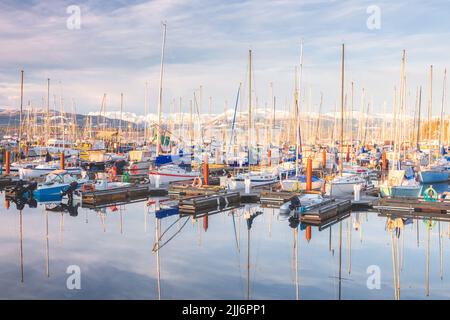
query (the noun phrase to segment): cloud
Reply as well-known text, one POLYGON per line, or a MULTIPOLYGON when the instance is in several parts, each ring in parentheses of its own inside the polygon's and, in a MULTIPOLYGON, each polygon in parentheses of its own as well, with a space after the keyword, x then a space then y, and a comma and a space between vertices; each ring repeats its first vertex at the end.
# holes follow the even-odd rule
MULTIPOLYGON (((120 93, 124 92, 126 99, 125 110, 143 114, 144 84, 147 80, 150 85, 150 111, 156 111, 161 45, 161 21, 168 22, 164 85, 164 111, 173 98, 183 97, 186 110, 194 91, 202 84, 205 97, 213 96, 213 110, 221 113, 226 100, 230 104, 234 99, 239 82, 247 83, 247 49, 252 48, 255 89, 254 96, 262 107, 269 96, 269 83, 273 82, 278 101, 292 101, 294 66, 299 64, 300 42, 304 38, 304 69, 303 84, 305 88, 312 88, 313 103, 318 104, 320 92, 324 92, 324 109, 330 111, 339 96, 340 62, 340 43, 346 42, 346 84, 353 80, 359 91, 363 86, 374 98, 374 103, 380 105, 386 100, 392 101, 393 87, 398 84, 400 75, 401 49, 407 49, 408 86, 412 91, 419 83, 426 85, 428 64, 436 64, 438 76, 448 62, 445 52, 449 52, 450 46, 443 40, 449 37, 448 22, 437 23, 445 7, 443 3, 423 4, 419 1, 405 2, 376 1, 381 10, 381 29, 372 31, 366 28, 367 13, 366 8, 374 2, 330 1, 205 1, 157 0, 153 1, 112 1, 100 3, 93 1, 76 1, 81 9, 81 30, 66 29, 67 6, 75 3, 67 1, 36 2, 30 1, 18 4, 10 0, 0 3, 0 44, 8 50, 2 50, 0 64, 0 85, 7 89, 0 91, 0 105, 17 105, 19 71, 23 68, 26 74, 25 97, 38 105, 46 91, 46 78, 52 78, 52 94, 59 94, 58 84, 61 80, 67 102, 74 98, 81 111, 98 111, 103 93, 107 93, 111 100, 107 108, 118 111, 120 93), (427 23, 417 23, 421 19, 427 23)), ((435 94, 436 106, 440 97, 435 94)), ((439 81, 436 88, 439 93, 439 81)))

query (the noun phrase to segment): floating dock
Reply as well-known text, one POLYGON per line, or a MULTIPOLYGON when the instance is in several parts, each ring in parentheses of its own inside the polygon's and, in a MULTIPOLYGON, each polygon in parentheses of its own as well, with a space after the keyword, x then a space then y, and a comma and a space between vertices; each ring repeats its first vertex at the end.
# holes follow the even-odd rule
POLYGON ((422 198, 380 198, 379 203, 373 206, 374 209, 383 210, 397 211, 418 212, 435 212, 446 213, 450 212, 450 200, 445 199, 437 201, 428 201, 421 197, 422 198))
POLYGON ((106 204, 106 203, 111 204, 121 202, 126 202, 131 200, 142 199, 150 197, 165 196, 169 193, 164 189, 153 189, 149 187, 149 184, 139 184, 120 188, 104 190, 98 190, 83 192, 81 194, 83 204, 95 206, 95 205, 106 204))
POLYGON ((328 199, 327 201, 319 204, 313 208, 301 214, 301 222, 308 222, 312 224, 316 223, 317 224, 332 218, 342 213, 347 212, 351 210, 351 200, 344 200, 328 199))
POLYGON ((292 200, 294 197, 302 195, 300 193, 285 191, 261 191, 260 196, 260 200, 259 200, 262 205, 266 207, 271 207, 278 208, 283 204, 287 202, 292 200))
POLYGON ((192 197, 180 199, 179 204, 179 209, 180 213, 195 214, 202 211, 206 211, 216 209, 221 209, 230 206, 238 204, 241 202, 241 195, 237 192, 233 192, 231 193, 227 193, 212 195, 210 196, 192 197))

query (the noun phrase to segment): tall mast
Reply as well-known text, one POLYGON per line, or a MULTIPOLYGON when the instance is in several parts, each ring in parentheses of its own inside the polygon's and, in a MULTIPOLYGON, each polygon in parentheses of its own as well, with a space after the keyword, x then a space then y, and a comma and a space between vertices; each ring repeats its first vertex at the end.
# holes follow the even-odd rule
POLYGON ((164 55, 166 36, 166 30, 167 28, 166 23, 163 23, 163 38, 161 52, 160 76, 159 92, 158 107, 158 119, 157 138, 156 155, 160 155, 161 143, 161 123, 162 103, 162 96, 163 90, 162 86, 163 82, 163 71, 164 55))
POLYGON ((443 124, 444 118, 444 105, 446 101, 446 85, 447 71, 445 68, 444 73, 443 88, 442 97, 441 114, 440 121, 440 125, 439 144, 439 152, 441 152, 442 148, 443 132, 444 122, 443 124))
POLYGON ((252 110, 251 106, 252 102, 252 97, 251 93, 252 85, 251 81, 252 79, 251 75, 252 71, 252 51, 253 50, 249 49, 249 57, 248 55, 249 62, 248 79, 249 83, 248 106, 248 136, 247 140, 248 154, 248 164, 250 168, 250 158, 251 154, 250 150, 251 146, 251 141, 252 143, 251 136, 252 123, 251 119, 252 115, 252 110))
POLYGON ((22 123, 23 105, 23 88, 24 76, 24 72, 25 71, 21 70, 21 77, 20 96, 20 103, 19 122, 19 138, 18 136, 19 142, 19 155, 20 153, 21 148, 22 132, 22 123))
POLYGON ((296 129, 298 133, 298 139, 297 144, 298 142, 297 149, 297 153, 303 154, 302 153, 302 145, 301 128, 301 124, 300 120, 301 120, 300 114, 301 108, 301 99, 302 81, 303 61, 303 39, 301 42, 300 62, 300 66, 299 85, 300 89, 296 91, 298 92, 297 97, 297 103, 298 111, 297 116, 298 126, 296 129))
POLYGON ((297 67, 295 67, 294 80, 294 119, 295 141, 295 150, 296 154, 295 156, 296 162, 295 160, 296 177, 298 177, 299 173, 299 156, 298 158, 299 150, 299 129, 298 131, 299 123, 299 118, 298 113, 299 115, 298 100, 299 100, 298 95, 298 80, 297 67))
POLYGON ((49 137, 50 130, 51 126, 50 121, 50 112, 49 108, 50 100, 49 102, 50 96, 50 78, 48 78, 47 81, 47 102, 46 121, 46 127, 47 129, 45 131, 46 142, 48 141, 49 137))
POLYGON ((147 120, 148 110, 148 82, 146 82, 145 85, 145 89, 144 106, 144 143, 145 144, 147 140, 147 124, 148 118, 147 120))
POLYGON ((121 93, 120 111, 120 115, 119 130, 119 145, 120 143, 122 133, 122 129, 123 115, 123 93, 121 93))
POLYGON ((433 65, 430 65, 429 84, 429 97, 428 116, 428 124, 429 128, 428 133, 428 137, 429 141, 431 141, 432 135, 431 125, 432 113, 432 97, 433 71, 433 65))
MULTIPOLYGON (((296 70, 295 75, 295 104, 294 109, 295 107, 295 113, 296 117, 295 121, 296 127, 295 125, 296 145, 296 177, 298 177, 299 173, 299 153, 302 154, 301 147, 302 149, 301 142, 300 119, 300 106, 299 108, 300 102, 300 92, 298 87, 297 72, 296 70)), ((303 58, 303 41, 301 41, 300 56, 300 83, 301 81, 302 76, 303 58)))
POLYGON ((343 143, 344 137, 343 139, 344 133, 344 53, 345 47, 344 49, 344 44, 342 44, 342 51, 341 72, 341 115, 340 146, 340 157, 339 166, 340 166, 339 170, 340 176, 342 176, 343 168, 343 151, 344 153, 343 147, 343 143))

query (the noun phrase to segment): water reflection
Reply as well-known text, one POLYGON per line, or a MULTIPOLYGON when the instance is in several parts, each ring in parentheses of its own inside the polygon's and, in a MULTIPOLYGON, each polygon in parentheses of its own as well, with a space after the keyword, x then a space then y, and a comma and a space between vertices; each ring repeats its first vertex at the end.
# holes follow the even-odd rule
POLYGON ((0 298, 89 299, 125 298, 142 299, 422 299, 445 299, 449 297, 449 283, 444 276, 445 265, 444 256, 448 250, 445 244, 449 237, 450 223, 443 214, 357 212, 342 214, 322 223, 305 224, 298 215, 280 216, 277 209, 248 205, 221 212, 203 213, 196 215, 180 215, 168 199, 155 199, 151 201, 91 209, 68 203, 38 203, 36 207, 25 205, 19 208, 1 199, 0 205, 5 208, 0 211, 1 258, 0 263, 0 298), (71 265, 77 265, 81 268, 82 290, 67 290, 67 267, 71 265), (368 266, 378 266, 380 270, 380 289, 368 289, 368 266))

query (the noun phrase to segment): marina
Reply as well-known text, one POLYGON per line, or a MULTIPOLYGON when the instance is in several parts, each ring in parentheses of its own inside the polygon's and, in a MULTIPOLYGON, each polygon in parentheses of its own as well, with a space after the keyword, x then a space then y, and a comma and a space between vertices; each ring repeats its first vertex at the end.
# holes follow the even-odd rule
MULTIPOLYGON (((390 4, 369 5, 330 1, 327 5, 300 1, 254 2, 246 0, 221 4, 201 1, 126 1, 68 6, 31 3, 17 9, 15 3, 0 4, 0 24, 9 30, 0 39, 6 43, 0 67, 0 300, 69 299, 92 300, 124 299, 165 300, 450 300, 450 282, 446 269, 450 240, 450 114, 447 101, 447 46, 440 40, 430 45, 431 34, 421 38, 422 33, 399 34, 398 17, 413 16, 407 3, 402 10, 390 4), (72 14, 61 31, 53 23, 64 21, 56 10, 72 14), (346 19, 356 24, 372 12, 364 26, 350 29, 346 19), (19 26, 3 11, 30 23, 19 26), (28 32, 43 48, 37 48, 24 37, 28 32), (381 29, 380 18, 387 20, 381 29)), ((431 15, 449 11, 435 3, 431 15)), ((201 310, 189 303, 186 313, 201 310)))

